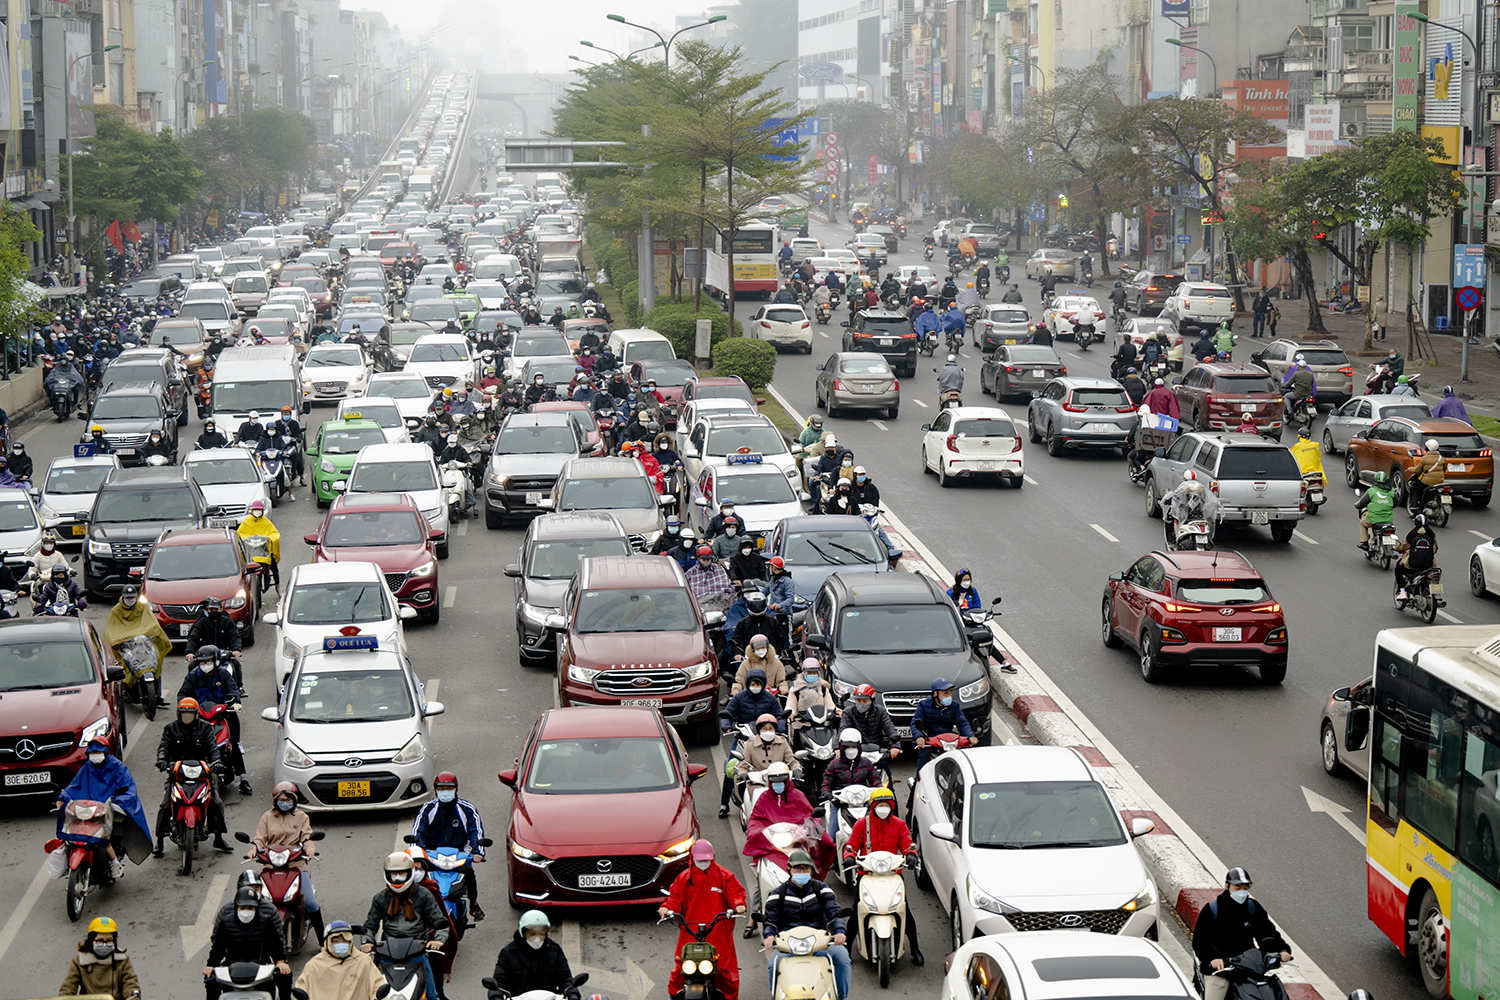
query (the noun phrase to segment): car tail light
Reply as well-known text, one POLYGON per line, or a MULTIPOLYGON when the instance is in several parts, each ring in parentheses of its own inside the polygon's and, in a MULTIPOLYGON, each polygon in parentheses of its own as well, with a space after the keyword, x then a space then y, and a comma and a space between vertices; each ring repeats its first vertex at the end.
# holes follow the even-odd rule
POLYGON ((1063 408, 1065 411, 1072 412, 1087 412, 1087 406, 1074 405, 1070 396, 1068 401, 1064 403, 1063 408))
POLYGON ((1210 492, 1216 496, 1219 494, 1219 484, 1217 480, 1210 481, 1209 488, 1210 492))
POLYGON ((762 320, 760 323, 761 326, 766 329, 771 329, 771 325, 767 320, 762 320))
POLYGON ((1483 458, 1492 458, 1492 449, 1484 448, 1479 451, 1478 457, 1483 458))
POLYGON ((1267 605, 1251 609, 1254 611, 1270 613, 1280 613, 1282 609, 1279 602, 1273 602, 1267 605))
POLYGON ((1183 633, 1176 629, 1165 627, 1160 627, 1160 638, 1163 643, 1185 643, 1187 640, 1183 633))
POLYGON ((1346 376, 1353 376, 1353 370, 1352 366, 1349 366, 1338 369, 1338 374, 1346 376))
POLYGON ((800 328, 805 329, 809 329, 811 324, 810 321, 804 321, 800 326, 800 328))
POLYGON ((1287 637, 1287 631, 1285 627, 1279 627, 1269 632, 1265 640, 1267 644, 1286 644, 1288 640, 1287 637))
POLYGON ((899 380, 893 378, 891 388, 894 391, 899 391, 900 387, 899 380))
POLYGON ((1181 306, 1185 309, 1190 308, 1192 304, 1190 299, 1184 299, 1181 306))
POLYGON ((1162 606, 1171 613, 1194 613, 1202 610, 1196 606, 1171 603, 1166 603, 1162 606))
POLYGON ((1160 287, 1156 286, 1147 286, 1146 291, 1151 292, 1158 291, 1160 287))
POLYGON ((1116 412, 1124 414, 1135 412, 1136 408, 1131 406, 1123 406, 1121 407, 1116 407, 1116 412))
POLYGON ((833 383, 833 389, 837 391, 845 391, 845 387, 842 383, 841 380, 835 379, 833 383))
POLYGON ((1066 367, 1062 366, 1059 373, 1059 376, 1066 375, 1067 371, 1066 367))
POLYGON ((1008 373, 1013 373, 1015 369, 1013 365, 1004 365, 1004 370, 1008 373))
POLYGON ((945 446, 947 449, 956 453, 958 451, 956 443, 957 442, 957 438, 955 434, 951 434, 946 437, 945 446))
POLYGON ((1020 452, 1023 446, 1021 436, 1018 435, 1013 438, 1013 448, 1012 453, 1020 452))

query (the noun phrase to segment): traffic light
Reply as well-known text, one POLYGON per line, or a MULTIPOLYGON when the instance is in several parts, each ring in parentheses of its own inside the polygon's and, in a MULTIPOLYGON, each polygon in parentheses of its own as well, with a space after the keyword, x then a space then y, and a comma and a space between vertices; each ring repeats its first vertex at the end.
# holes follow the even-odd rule
POLYGON ((1070 203, 1066 194, 1059 194, 1059 206, 1066 209, 1070 203))

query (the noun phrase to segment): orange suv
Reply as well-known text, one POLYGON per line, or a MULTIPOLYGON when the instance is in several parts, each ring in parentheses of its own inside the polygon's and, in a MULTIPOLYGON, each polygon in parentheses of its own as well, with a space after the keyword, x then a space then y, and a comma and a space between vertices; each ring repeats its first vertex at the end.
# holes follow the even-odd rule
POLYGON ((1199 364, 1173 382, 1173 391, 1177 398, 1183 428, 1204 431, 1234 431, 1242 424, 1245 414, 1251 415, 1261 435, 1279 437, 1284 422, 1282 393, 1279 384, 1264 368, 1249 364, 1209 362, 1199 364))
POLYGON ((1399 503, 1407 503, 1406 490, 1411 471, 1425 450, 1425 441, 1436 439, 1445 463, 1445 485, 1451 487, 1454 495, 1465 497, 1476 507, 1488 507, 1493 493, 1494 469, 1492 451, 1472 426, 1457 419, 1421 419, 1391 416, 1352 436, 1346 451, 1345 468, 1346 483, 1352 488, 1359 486, 1361 472, 1388 472, 1399 503))

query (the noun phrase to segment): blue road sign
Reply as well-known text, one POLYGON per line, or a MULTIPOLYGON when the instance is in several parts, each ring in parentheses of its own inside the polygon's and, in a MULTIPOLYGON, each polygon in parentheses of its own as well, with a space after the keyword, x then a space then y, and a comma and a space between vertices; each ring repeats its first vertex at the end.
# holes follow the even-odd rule
POLYGON ((1463 287, 1467 286, 1481 289, 1485 287, 1485 246, 1481 244, 1455 244, 1454 249, 1454 268, 1453 283, 1454 287, 1463 287))

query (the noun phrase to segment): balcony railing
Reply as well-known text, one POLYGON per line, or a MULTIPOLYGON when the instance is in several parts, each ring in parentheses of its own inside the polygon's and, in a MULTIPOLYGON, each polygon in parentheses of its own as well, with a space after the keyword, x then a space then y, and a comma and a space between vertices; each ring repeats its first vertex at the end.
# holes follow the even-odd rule
POLYGON ((1392 66, 1392 50, 1388 49, 1346 51, 1341 54, 1342 72, 1382 72, 1390 74, 1392 66))

